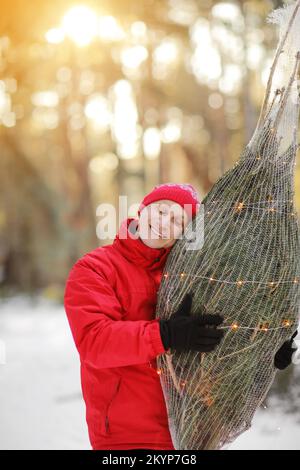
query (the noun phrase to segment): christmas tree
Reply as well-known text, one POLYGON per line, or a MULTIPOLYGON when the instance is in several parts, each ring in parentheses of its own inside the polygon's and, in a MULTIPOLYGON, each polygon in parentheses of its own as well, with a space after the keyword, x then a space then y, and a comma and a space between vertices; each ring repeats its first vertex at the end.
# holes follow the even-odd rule
POLYGON ((235 166, 222 176, 203 200, 200 212, 187 228, 182 239, 177 241, 168 258, 159 291, 156 314, 158 318, 168 318, 175 312, 187 292, 193 293, 192 314, 219 313, 224 316, 225 335, 219 346, 211 353, 175 352, 158 356, 160 378, 168 412, 170 432, 176 449, 220 449, 250 427, 254 413, 263 401, 275 377, 274 356, 284 341, 290 338, 298 325, 300 298, 300 242, 298 220, 294 202, 294 168, 298 145, 297 136, 299 112, 299 92, 297 85, 300 56, 300 0, 293 4, 272 12, 268 20, 279 25, 280 38, 271 69, 261 113, 253 136, 235 166))

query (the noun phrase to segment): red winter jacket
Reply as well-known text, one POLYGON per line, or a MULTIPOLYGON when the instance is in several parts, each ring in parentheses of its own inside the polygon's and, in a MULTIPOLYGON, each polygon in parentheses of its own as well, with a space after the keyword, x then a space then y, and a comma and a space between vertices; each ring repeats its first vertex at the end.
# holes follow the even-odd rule
POLYGON ((81 384, 83 396, 86 406, 86 418, 90 441, 93 449, 128 449, 141 448, 167 450, 174 449, 169 430, 167 412, 157 366, 156 357, 165 352, 160 336, 158 319, 154 319, 158 290, 164 265, 171 248, 154 249, 145 245, 140 238, 122 238, 121 234, 128 234, 128 224, 134 218, 127 218, 123 222, 112 244, 97 248, 79 259, 71 269, 66 285, 64 300, 65 309, 73 336, 80 358, 81 384))

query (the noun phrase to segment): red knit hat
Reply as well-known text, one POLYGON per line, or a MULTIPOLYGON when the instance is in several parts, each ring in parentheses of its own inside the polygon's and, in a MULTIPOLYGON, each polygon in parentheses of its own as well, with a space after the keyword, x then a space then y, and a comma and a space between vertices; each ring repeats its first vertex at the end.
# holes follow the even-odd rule
POLYGON ((198 213, 199 207, 201 203, 199 199, 198 194, 194 187, 190 184, 174 183, 166 183, 155 186, 153 190, 145 196, 140 205, 138 211, 138 215, 140 215, 141 210, 146 206, 156 201, 164 199, 171 200, 179 204, 193 217, 198 213))

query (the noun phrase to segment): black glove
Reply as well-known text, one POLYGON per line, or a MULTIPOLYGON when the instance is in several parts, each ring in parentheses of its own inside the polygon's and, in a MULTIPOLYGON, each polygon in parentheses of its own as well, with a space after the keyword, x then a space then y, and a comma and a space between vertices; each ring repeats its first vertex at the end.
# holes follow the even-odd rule
POLYGON ((282 370, 289 366, 291 363, 293 353, 297 350, 297 346, 296 348, 292 348, 292 345, 294 337, 298 335, 298 331, 296 330, 290 340, 285 341, 281 347, 277 352, 274 358, 274 364, 276 368, 282 370))
POLYGON ((217 314, 213 315, 209 314, 196 315, 190 316, 192 301, 192 295, 187 293, 178 309, 168 320, 159 320, 161 338, 166 351, 170 348, 179 352, 188 351, 208 352, 213 350, 220 342, 224 334, 224 330, 217 330, 216 326, 221 324, 224 318, 217 314))

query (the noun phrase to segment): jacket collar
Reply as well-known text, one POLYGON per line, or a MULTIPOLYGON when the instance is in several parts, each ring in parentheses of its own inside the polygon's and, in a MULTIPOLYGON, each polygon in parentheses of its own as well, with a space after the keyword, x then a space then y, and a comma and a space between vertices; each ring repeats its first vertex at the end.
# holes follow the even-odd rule
POLYGON ((130 217, 123 221, 117 234, 113 242, 113 246, 129 261, 145 268, 152 269, 163 269, 165 263, 168 255, 173 247, 159 248, 158 249, 149 247, 142 242, 135 230, 138 222, 138 220, 130 217), (130 225, 130 229, 128 229, 129 223, 130 225))

